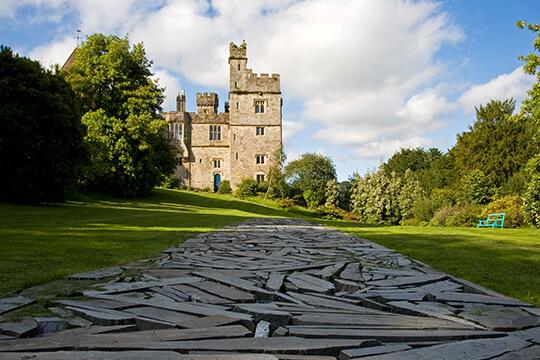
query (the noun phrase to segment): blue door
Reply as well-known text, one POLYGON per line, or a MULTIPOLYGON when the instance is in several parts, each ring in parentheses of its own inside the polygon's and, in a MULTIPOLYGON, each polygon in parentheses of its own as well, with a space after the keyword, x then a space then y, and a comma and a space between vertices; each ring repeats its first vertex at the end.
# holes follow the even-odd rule
POLYGON ((215 174, 214 177, 214 192, 217 192, 218 189, 220 184, 221 179, 221 175, 219 174, 215 174))

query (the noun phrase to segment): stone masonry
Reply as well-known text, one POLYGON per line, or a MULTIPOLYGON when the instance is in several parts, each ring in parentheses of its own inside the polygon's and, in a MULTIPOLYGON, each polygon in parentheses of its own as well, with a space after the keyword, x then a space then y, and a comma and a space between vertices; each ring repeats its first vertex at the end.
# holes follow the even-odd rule
POLYGON ((279 154, 282 146, 282 102, 280 86, 280 75, 256 74, 247 68, 247 45, 244 41, 239 47, 231 42, 229 62, 230 69, 229 98, 223 113, 218 113, 219 101, 218 95, 214 93, 197 93, 197 113, 185 112, 185 92, 177 96, 177 110, 160 114, 168 123, 169 128, 168 137, 180 152, 175 176, 185 185, 202 188, 210 187, 216 190, 220 181, 229 180, 233 189, 243 178, 248 177, 261 181, 267 180, 269 171, 275 159, 275 154, 279 154))

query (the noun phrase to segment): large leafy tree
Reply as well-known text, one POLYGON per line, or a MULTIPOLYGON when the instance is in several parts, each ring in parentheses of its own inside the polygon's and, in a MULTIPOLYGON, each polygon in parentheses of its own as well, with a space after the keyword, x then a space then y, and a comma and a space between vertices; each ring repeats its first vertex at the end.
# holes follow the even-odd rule
POLYGON ((476 108, 476 122, 469 127, 469 131, 457 135, 457 142, 450 152, 455 160, 456 166, 462 176, 470 173, 475 169, 480 170, 493 181, 496 186, 500 187, 515 173, 524 167, 530 157, 534 154, 535 150, 531 140, 535 127, 533 123, 526 119, 517 122, 512 116, 515 106, 515 101, 511 99, 506 101, 493 100, 485 105, 476 108))
POLYGON ((402 148, 393 155, 383 166, 386 175, 390 177, 393 172, 403 180, 407 170, 412 172, 419 180, 423 190, 429 194, 434 189, 439 189, 447 187, 454 183, 456 178, 454 168, 454 164, 451 158, 448 154, 444 154, 437 148, 426 149, 419 147, 417 148, 402 148))
POLYGON ((90 146, 92 164, 87 174, 86 184, 90 189, 125 197, 139 196, 148 193, 168 175, 174 171, 175 157, 173 148, 162 135, 166 127, 165 121, 158 119, 157 115, 163 101, 163 91, 153 79, 150 69, 152 62, 148 60, 142 42, 130 47, 128 37, 122 38, 111 35, 94 34, 88 38, 75 53, 75 61, 68 71, 67 78, 81 102, 84 113, 82 121, 88 128, 86 139, 90 146))
POLYGON ((310 206, 316 206, 325 203, 325 197, 326 191, 325 187, 328 182, 336 179, 336 168, 331 158, 315 153, 302 154, 299 159, 292 161, 286 165, 284 174, 286 180, 290 183, 292 187, 303 193, 310 206))
POLYGON ((375 171, 369 172, 362 177, 356 174, 351 185, 351 210, 359 217, 360 221, 368 223, 397 224, 401 219, 399 200, 402 186, 401 178, 393 172, 388 176, 382 167, 375 171))
POLYGON ((525 56, 518 57, 525 62, 523 68, 526 73, 535 76, 537 80, 532 89, 528 91, 529 97, 523 101, 521 112, 521 119, 530 121, 538 125, 537 130, 533 137, 532 143, 535 148, 535 155, 528 161, 527 170, 530 180, 527 187, 524 198, 524 204, 527 220, 536 227, 540 227, 540 155, 539 151, 540 147, 540 57, 540 25, 536 24, 531 24, 521 21, 517 21, 517 26, 522 29, 527 28, 538 35, 533 44, 534 51, 525 56))
POLYGON ((49 202, 60 202, 67 199, 74 191, 83 166, 88 156, 83 139, 85 131, 81 121, 81 116, 75 95, 68 84, 60 74, 43 69, 38 62, 14 55, 11 49, 0 46, 0 199, 5 200, 32 203, 49 202))

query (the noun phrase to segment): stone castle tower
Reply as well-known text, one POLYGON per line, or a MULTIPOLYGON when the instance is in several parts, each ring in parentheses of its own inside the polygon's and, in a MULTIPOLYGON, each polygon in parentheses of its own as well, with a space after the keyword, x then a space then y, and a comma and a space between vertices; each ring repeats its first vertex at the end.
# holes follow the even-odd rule
POLYGON ((269 171, 275 158, 275 154, 280 152, 282 143, 282 104, 279 75, 257 74, 247 67, 247 47, 245 40, 239 47, 231 42, 229 62, 230 71, 229 88, 229 102, 225 102, 225 112, 218 113, 219 99, 216 93, 200 93, 196 94, 197 113, 185 112, 185 93, 177 95, 177 110, 161 114, 169 126, 168 137, 180 152, 175 176, 185 185, 202 188, 210 187, 216 190, 221 180, 229 180, 233 189, 247 176, 261 182, 267 180, 269 171))

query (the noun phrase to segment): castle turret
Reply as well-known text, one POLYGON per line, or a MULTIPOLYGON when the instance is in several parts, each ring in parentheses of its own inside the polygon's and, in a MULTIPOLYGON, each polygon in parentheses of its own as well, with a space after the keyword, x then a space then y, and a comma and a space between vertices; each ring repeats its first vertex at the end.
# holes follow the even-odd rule
POLYGON ((239 90, 242 86, 242 75, 246 72, 247 62, 247 45, 244 39, 242 43, 239 47, 231 41, 229 49, 230 51, 229 63, 230 65, 230 91, 239 90))
POLYGON ((196 97, 197 109, 197 114, 217 114, 219 102, 219 98, 217 94, 212 92, 208 93, 200 94, 202 93, 197 93, 196 97))

